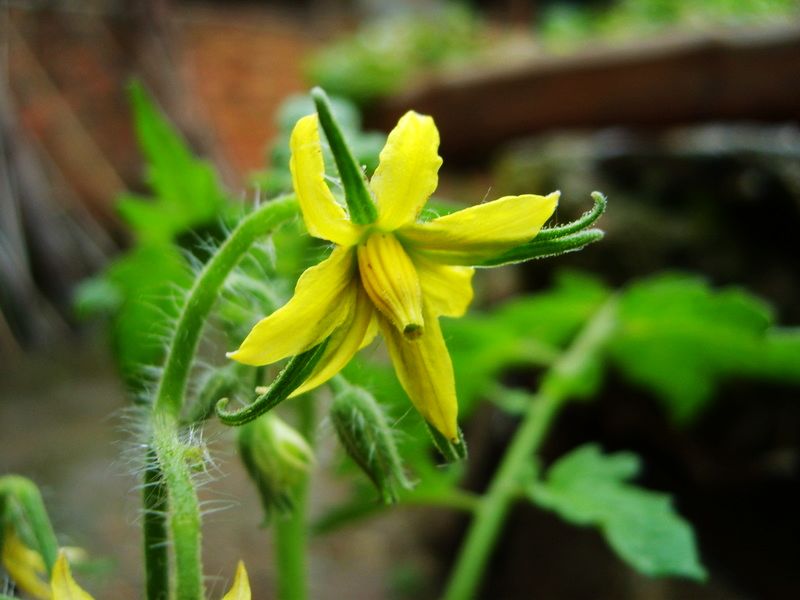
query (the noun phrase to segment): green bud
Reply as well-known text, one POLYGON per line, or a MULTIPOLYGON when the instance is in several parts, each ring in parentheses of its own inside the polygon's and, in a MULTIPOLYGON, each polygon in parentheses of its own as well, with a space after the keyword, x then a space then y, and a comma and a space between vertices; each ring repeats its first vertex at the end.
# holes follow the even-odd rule
POLYGON ((293 508, 293 495, 298 484, 302 483, 314 462, 314 454, 312 448, 303 436, 273 413, 267 413, 237 429, 239 433, 238 441, 241 457, 248 472, 258 488, 267 520, 273 511, 281 513, 290 512, 293 508))
POLYGON ((362 388, 350 385, 341 378, 336 378, 336 393, 331 409, 330 416, 340 441, 347 453, 370 479, 378 491, 384 503, 394 503, 397 499, 398 488, 410 488, 411 484, 406 478, 392 432, 378 403, 370 393, 362 388))

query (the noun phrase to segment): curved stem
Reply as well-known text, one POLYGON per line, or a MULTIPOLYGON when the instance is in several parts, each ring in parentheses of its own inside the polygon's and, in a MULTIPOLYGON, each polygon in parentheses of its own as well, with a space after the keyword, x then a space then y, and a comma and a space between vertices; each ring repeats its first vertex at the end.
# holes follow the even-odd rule
MULTIPOLYGON (((307 516, 308 474, 296 487, 293 494, 294 506, 290 514, 279 517, 275 524, 274 537, 277 567, 278 599, 283 600, 305 600, 308 596, 306 580, 308 535, 307 516)), ((311 394, 299 397, 296 404, 299 414, 298 430, 311 444, 313 440, 314 424, 314 402, 311 394)))
POLYGON ((202 270, 188 294, 168 351, 163 373, 157 390, 153 409, 154 413, 169 413, 177 416, 182 408, 190 368, 204 324, 217 298, 227 276, 256 239, 297 213, 298 206, 294 196, 288 196, 267 203, 243 219, 202 270))
POLYGON ((163 481, 168 493, 170 530, 172 535, 172 545, 175 557, 175 599, 180 600, 200 600, 204 597, 201 552, 201 519, 199 505, 186 454, 187 446, 180 440, 177 421, 170 416, 164 416, 154 422, 153 443, 163 475, 163 481))
POLYGON ((144 542, 148 582, 153 581, 152 587, 148 584, 148 600, 160 600, 169 580, 168 564, 160 554, 168 514, 175 558, 176 576, 175 596, 181 600, 200 600, 203 596, 201 559, 200 512, 196 494, 184 453, 185 448, 178 435, 180 414, 183 406, 190 370, 204 324, 228 275, 256 239, 297 213, 298 207, 294 196, 287 196, 265 204, 244 218, 206 264, 188 293, 167 353, 163 373, 156 392, 152 410, 153 444, 156 460, 146 474, 147 479, 164 482, 168 498, 168 512, 151 511, 144 522, 144 542))
POLYGON ((142 496, 144 511, 143 523, 145 543, 144 551, 145 557, 146 597, 150 600, 167 600, 169 596, 169 587, 168 574, 169 570, 168 547, 168 531, 166 522, 167 506, 167 489, 156 456, 156 451, 152 447, 148 449, 147 464, 143 478, 142 496))
POLYGON ((474 597, 485 567, 513 501, 518 497, 521 482, 528 471, 534 454, 540 446, 560 409, 576 393, 576 383, 594 363, 600 351, 613 332, 616 314, 616 300, 612 298, 598 310, 569 348, 546 374, 536 401, 532 403, 506 452, 487 492, 480 501, 444 595, 444 600, 466 600, 474 597))

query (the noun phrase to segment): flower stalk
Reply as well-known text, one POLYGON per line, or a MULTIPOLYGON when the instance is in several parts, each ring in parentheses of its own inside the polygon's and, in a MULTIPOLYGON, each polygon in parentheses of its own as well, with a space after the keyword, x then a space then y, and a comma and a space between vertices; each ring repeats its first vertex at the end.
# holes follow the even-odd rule
POLYGON ((521 485, 532 464, 536 452, 544 440, 554 420, 565 404, 575 396, 575 383, 594 362, 601 350, 613 333, 616 321, 616 299, 612 297, 599 309, 577 337, 546 374, 538 393, 534 395, 522 422, 504 455, 486 494, 482 497, 462 545, 444 595, 444 600, 467 600, 476 597, 480 580, 506 517, 513 503, 521 495, 521 485))
MULTIPOLYGON (((307 556, 308 524, 307 520, 309 475, 305 472, 293 488, 292 493, 293 509, 288 514, 279 516, 276 520, 274 531, 274 538, 276 557, 278 598, 282 600, 304 600, 308 597, 307 580, 307 556)), ((313 446, 315 414, 315 404, 311 395, 304 395, 296 404, 298 415, 298 432, 313 446)))
POLYGON ((151 496, 157 510, 148 511, 144 526, 144 550, 146 558, 148 589, 148 600, 163 600, 164 590, 170 590, 169 564, 163 553, 163 538, 168 518, 175 561, 175 597, 181 600, 201 600, 203 596, 201 554, 200 509, 185 452, 186 448, 180 438, 180 418, 186 393, 188 378, 203 327, 214 305, 226 278, 255 240, 297 213, 297 201, 288 195, 265 204, 244 218, 205 266, 188 293, 169 347, 162 376, 157 389, 151 414, 152 438, 148 450, 156 459, 147 469, 145 483, 163 481, 167 497, 167 511, 161 511, 163 497, 151 496))

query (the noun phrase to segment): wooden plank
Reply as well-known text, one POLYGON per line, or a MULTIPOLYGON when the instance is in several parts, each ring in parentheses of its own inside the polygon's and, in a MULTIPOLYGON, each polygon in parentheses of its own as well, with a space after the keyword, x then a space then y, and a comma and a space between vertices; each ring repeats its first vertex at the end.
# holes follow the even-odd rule
POLYGON ((696 121, 745 119, 771 122, 800 119, 800 26, 794 24, 746 33, 733 31, 719 35, 669 36, 620 48, 593 48, 567 56, 539 56, 507 66, 494 65, 463 71, 433 75, 406 92, 384 101, 371 115, 372 124, 388 130, 402 113, 411 108, 435 117, 442 136, 443 150, 451 158, 466 158, 477 153, 481 155, 504 142, 523 135, 558 128, 592 128, 617 125, 659 127, 696 121))

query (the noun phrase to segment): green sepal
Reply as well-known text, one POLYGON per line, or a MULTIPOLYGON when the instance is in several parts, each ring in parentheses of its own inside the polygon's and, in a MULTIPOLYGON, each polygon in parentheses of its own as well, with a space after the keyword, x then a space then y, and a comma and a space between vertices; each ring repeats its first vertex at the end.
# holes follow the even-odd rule
POLYGON ((272 409, 284 400, 308 378, 324 353, 330 338, 307 351, 292 358, 264 393, 259 396, 250 404, 236 411, 225 411, 229 400, 225 397, 217 402, 215 411, 218 417, 224 424, 232 426, 239 426, 252 421, 272 409))
POLYGON ((385 504, 395 503, 398 498, 398 487, 410 489, 411 485, 405 474, 402 462, 396 446, 394 434, 375 398, 364 388, 351 385, 340 376, 331 381, 336 392, 330 413, 330 418, 341 444, 347 453, 373 483, 385 504))
POLYGON ((311 92, 318 114, 320 124, 326 136, 340 176, 351 221, 356 224, 363 225, 371 224, 377 220, 377 209, 370 193, 365 176, 346 141, 341 129, 334 117, 332 108, 327 95, 321 88, 315 87, 311 92))
POLYGON ((538 241, 550 240, 572 234, 585 229, 596 222, 604 213, 607 207, 607 198, 600 192, 596 191, 591 193, 594 203, 593 207, 576 220, 561 226, 547 228, 543 228, 537 235, 535 240, 538 241))
POLYGON ((467 447, 462 431, 458 427, 458 442, 454 443, 449 440, 431 424, 426 422, 426 425, 435 447, 443 458, 449 463, 457 462, 466 459, 468 454, 467 447))
POLYGON ((491 258, 476 266, 483 267, 493 267, 518 263, 535 259, 555 256, 583 249, 587 245, 598 241, 604 237, 604 232, 598 229, 586 229, 591 225, 596 222, 605 211, 607 204, 605 196, 599 192, 593 192, 592 197, 594 201, 593 207, 579 218, 562 226, 542 229, 533 240, 510 249, 497 256, 491 258))
POLYGON ((600 240, 605 236, 604 232, 598 229, 590 229, 562 237, 541 241, 537 239, 507 251, 478 265, 480 267, 494 267, 524 262, 530 260, 555 256, 580 250, 590 244, 600 240))
POLYGON ((7 475, 0 478, 0 496, 2 500, 0 517, 3 521, 0 525, 2 530, 8 521, 17 530, 20 535, 24 532, 29 532, 35 542, 35 550, 42 556, 48 572, 50 574, 57 558, 58 550, 58 542, 41 495, 35 483, 28 479, 17 475, 7 475))
POLYGON ((269 524, 272 514, 287 515, 295 508, 295 496, 298 485, 302 483, 315 460, 313 450, 307 441, 301 434, 284 422, 274 413, 269 413, 239 428, 237 441, 242 461, 258 490, 264 511, 264 525, 269 524))

